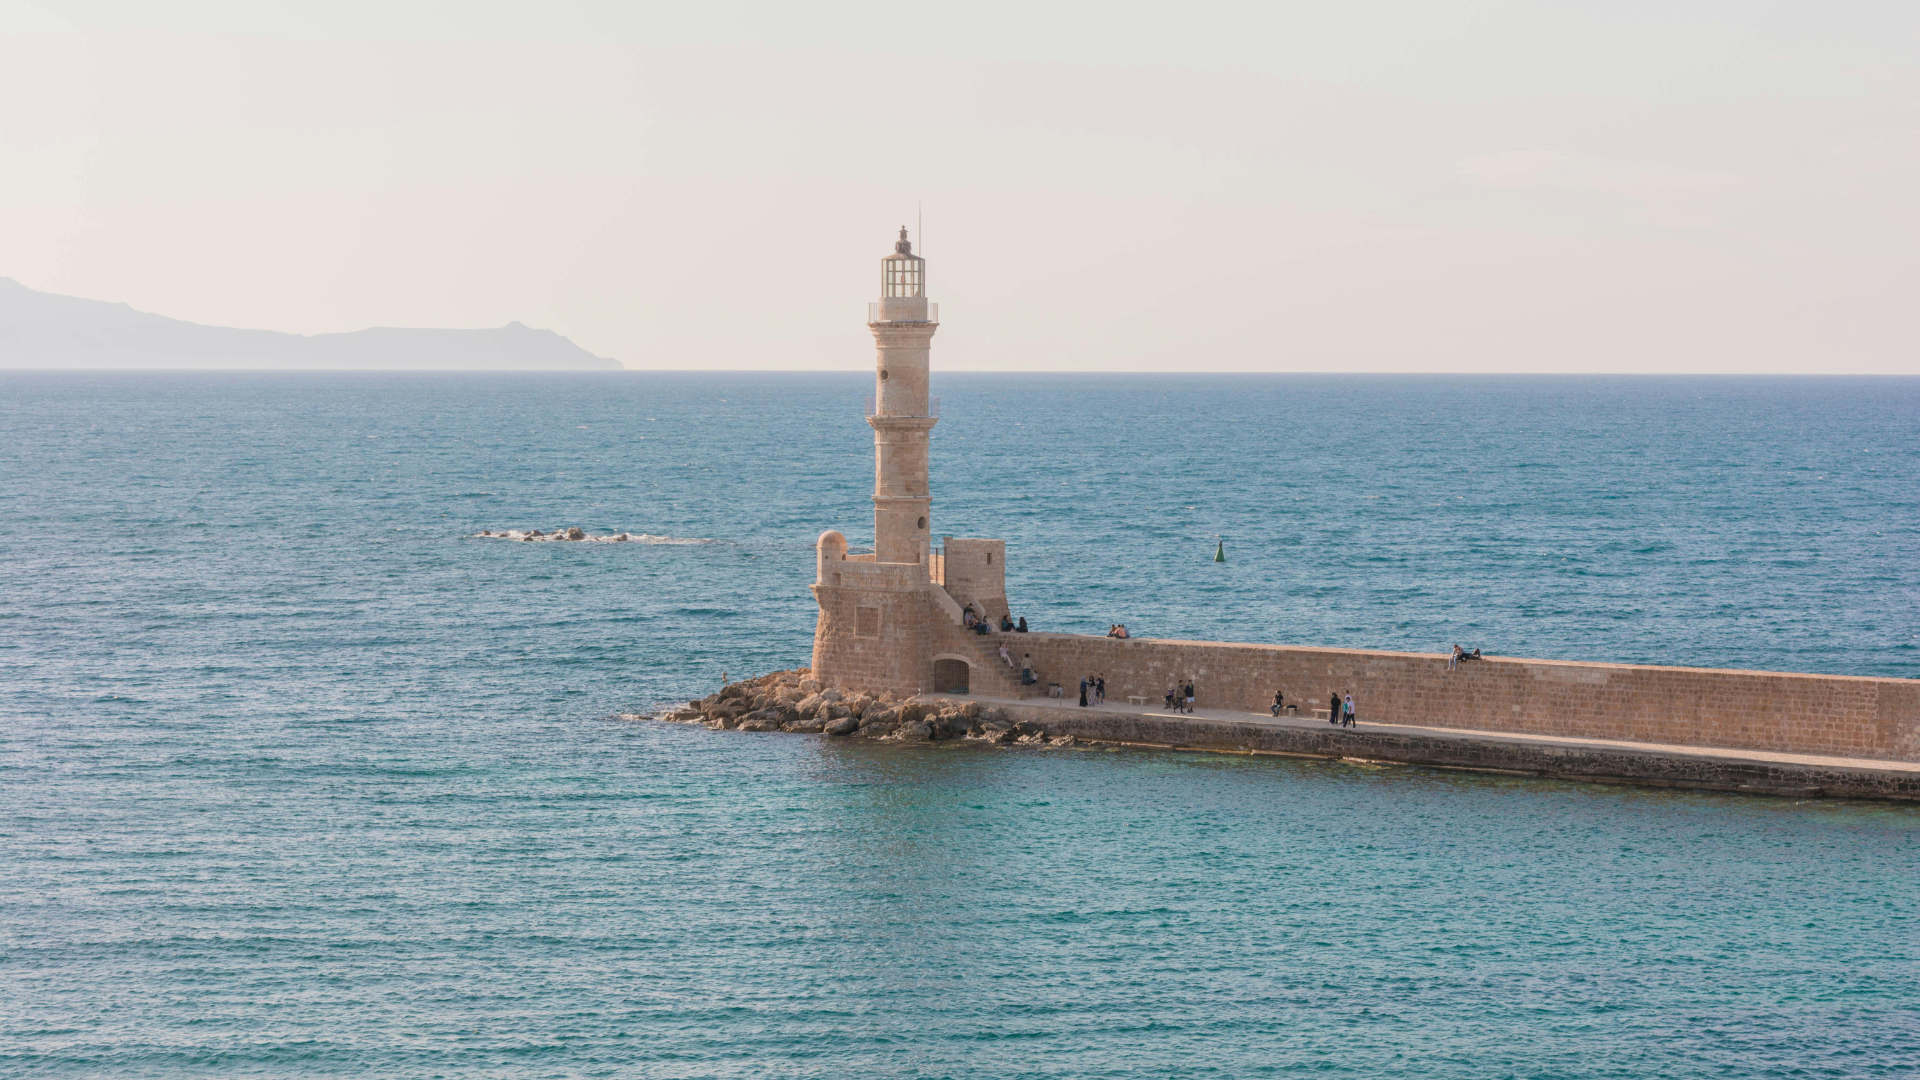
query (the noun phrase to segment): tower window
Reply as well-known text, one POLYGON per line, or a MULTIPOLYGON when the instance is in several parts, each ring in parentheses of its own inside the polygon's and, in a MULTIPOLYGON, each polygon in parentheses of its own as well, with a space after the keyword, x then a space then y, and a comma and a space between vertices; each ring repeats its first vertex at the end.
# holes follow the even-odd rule
POLYGON ((879 376, 882 381, 887 381, 889 377, 888 370, 882 369, 879 376))
POLYGON ((917 529, 924 530, 927 526, 927 521, 925 517, 921 517, 917 519, 917 529))

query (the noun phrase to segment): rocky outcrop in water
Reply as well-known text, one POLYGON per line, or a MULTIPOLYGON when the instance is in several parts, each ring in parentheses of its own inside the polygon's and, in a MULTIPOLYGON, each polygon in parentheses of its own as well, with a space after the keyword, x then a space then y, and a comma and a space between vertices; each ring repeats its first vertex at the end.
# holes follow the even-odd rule
MULTIPOLYGON (((496 532, 492 530, 483 530, 475 536, 531 542, 545 541, 550 542, 590 542, 605 543, 630 541, 633 537, 627 532, 602 535, 591 534, 577 526, 557 528, 551 532, 535 529, 526 531, 506 530, 496 532)), ((672 538, 642 537, 647 540, 657 541, 672 538)))
POLYGON ((1071 746, 1077 741, 1070 735, 1049 738, 1043 727, 1030 721, 1013 722, 1000 709, 971 702, 901 698, 889 692, 874 693, 822 686, 805 667, 729 684, 719 692, 666 713, 660 719, 724 730, 790 733, 904 742, 931 742, 968 738, 995 745, 1071 746))

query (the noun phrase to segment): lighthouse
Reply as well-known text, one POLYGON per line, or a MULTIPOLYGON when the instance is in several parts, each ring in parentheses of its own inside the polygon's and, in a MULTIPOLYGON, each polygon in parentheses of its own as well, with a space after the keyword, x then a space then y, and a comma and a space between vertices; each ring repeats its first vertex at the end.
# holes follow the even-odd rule
POLYGON ((931 305, 926 294, 926 260, 914 254, 903 225, 893 253, 881 260, 881 299, 869 305, 869 326, 877 346, 874 404, 868 419, 875 436, 874 536, 875 562, 929 564, 931 551, 928 445, 931 431, 937 421, 929 394, 930 343, 938 327, 937 305, 931 305))
POLYGON ((939 409, 929 394, 930 345, 939 324, 938 308, 927 299, 926 260, 915 254, 904 226, 892 252, 881 259, 880 298, 868 304, 867 325, 876 343, 875 382, 865 417, 874 434, 874 550, 851 551, 844 533, 830 529, 817 538, 814 592, 820 611, 815 633, 812 670, 822 685, 912 694, 924 691, 1021 693, 1010 664, 998 659, 998 641, 976 632, 1005 618, 1004 541, 943 536, 937 550, 933 543, 929 481, 929 440, 939 409))

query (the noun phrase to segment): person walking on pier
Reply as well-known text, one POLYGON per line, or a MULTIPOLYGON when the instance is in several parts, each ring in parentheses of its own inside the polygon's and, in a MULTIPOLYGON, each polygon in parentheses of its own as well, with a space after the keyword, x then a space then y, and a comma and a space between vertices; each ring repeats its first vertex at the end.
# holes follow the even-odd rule
POLYGON ((1106 688, 1104 675, 1100 675, 1095 680, 1095 693, 1096 703, 1103 706, 1106 699, 1106 688))
POLYGON ((1083 708, 1088 707, 1088 683, 1087 679, 1083 677, 1079 685, 1079 706, 1083 708))
POLYGON ((1329 715, 1329 723, 1337 726, 1342 723, 1343 713, 1342 703, 1338 690, 1331 692, 1329 715))
POLYGON ((1349 691, 1344 697, 1343 718, 1344 722, 1343 726, 1352 727, 1356 725, 1355 707, 1352 695, 1349 691))
POLYGON ((1190 679, 1184 687, 1184 698, 1185 710, 1188 715, 1192 714, 1194 710, 1195 698, 1195 687, 1190 679))

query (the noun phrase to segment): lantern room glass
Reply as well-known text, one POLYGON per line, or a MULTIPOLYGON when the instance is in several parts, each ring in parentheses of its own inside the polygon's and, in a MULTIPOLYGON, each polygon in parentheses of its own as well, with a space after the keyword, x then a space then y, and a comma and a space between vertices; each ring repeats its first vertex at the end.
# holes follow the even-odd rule
POLYGON ((925 297, 925 261, 912 253, 906 229, 902 226, 895 253, 882 259, 883 279, 882 298, 925 297))

